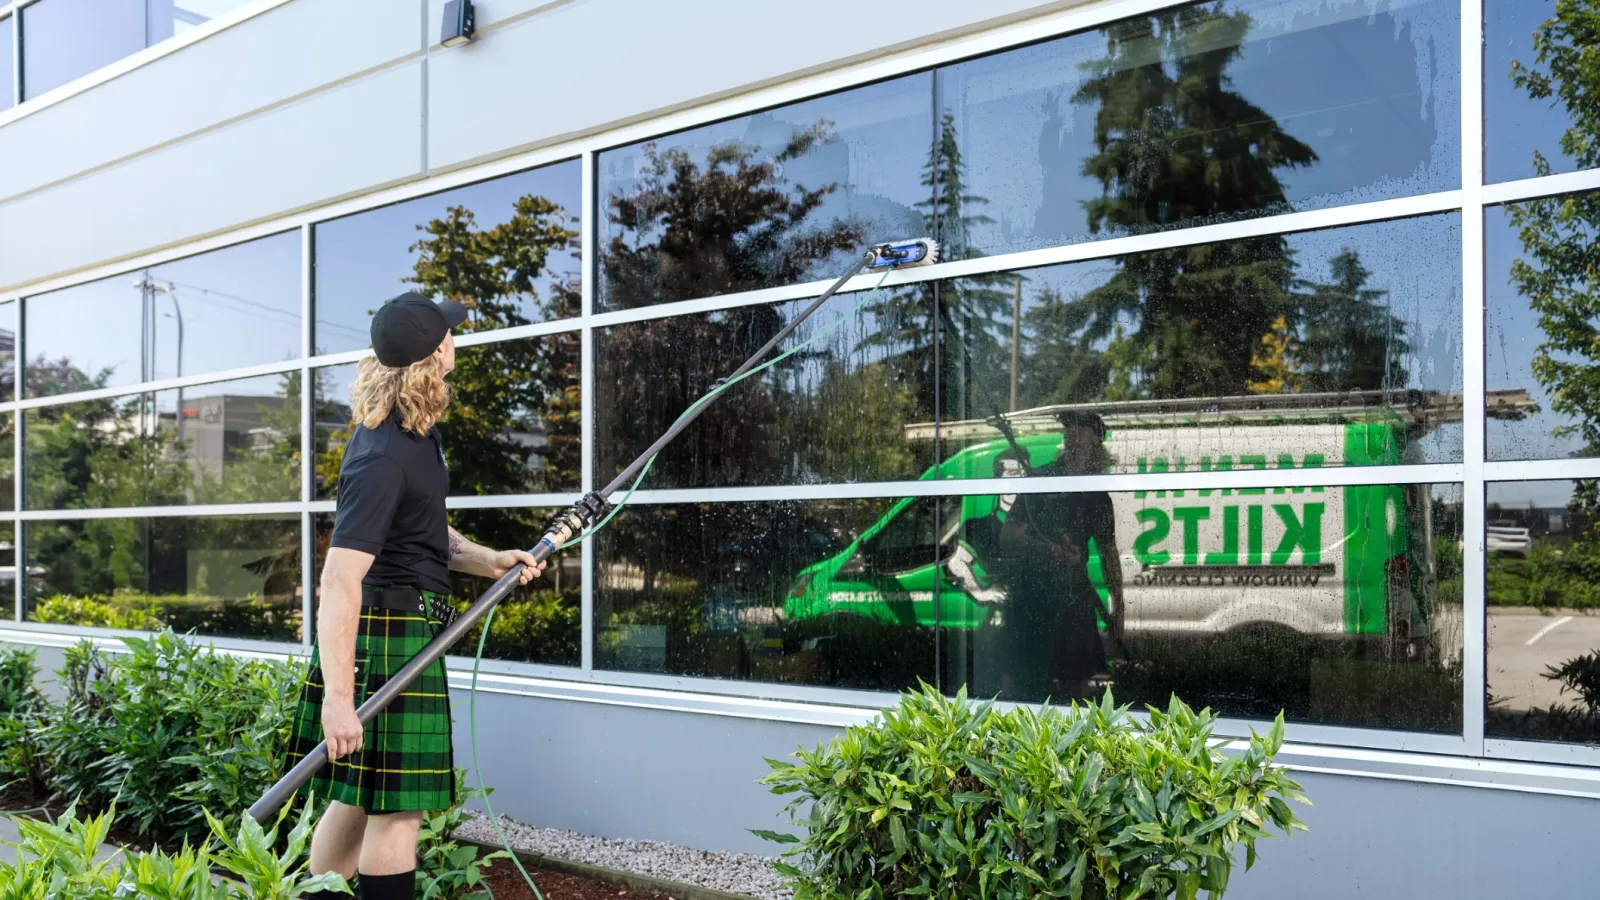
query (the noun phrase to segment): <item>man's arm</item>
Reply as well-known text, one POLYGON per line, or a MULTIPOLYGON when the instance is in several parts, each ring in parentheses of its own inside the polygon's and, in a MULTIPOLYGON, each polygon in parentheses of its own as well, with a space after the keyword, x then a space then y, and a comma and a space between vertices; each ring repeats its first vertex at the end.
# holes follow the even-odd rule
POLYGON ((361 610, 361 582, 375 558, 372 554, 341 547, 331 547, 322 572, 317 626, 318 646, 324 693, 322 719, 331 761, 361 749, 363 730, 355 714, 354 697, 354 651, 361 610))
POLYGON ((467 540, 451 526, 448 530, 449 538, 449 568, 454 571, 496 579, 500 578, 517 562, 525 565, 519 584, 526 584, 542 573, 545 563, 534 563, 533 557, 523 550, 496 551, 467 540))

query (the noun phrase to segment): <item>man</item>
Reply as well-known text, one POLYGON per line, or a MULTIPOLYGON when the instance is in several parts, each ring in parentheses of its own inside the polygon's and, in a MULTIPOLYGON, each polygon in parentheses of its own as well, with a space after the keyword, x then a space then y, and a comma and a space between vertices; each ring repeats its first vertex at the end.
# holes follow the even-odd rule
POLYGON ((331 801, 313 836, 310 865, 313 875, 336 870, 348 880, 359 876, 358 895, 369 900, 411 900, 415 895, 416 841, 423 813, 453 806, 455 781, 448 686, 442 662, 436 662, 368 726, 361 726, 355 709, 433 639, 455 613, 449 597, 449 569, 496 579, 520 561, 524 585, 544 569, 522 550, 493 551, 463 539, 445 520, 449 477, 437 427, 450 400, 445 378, 454 368, 455 350, 450 330, 466 319, 466 308, 450 300, 436 304, 413 292, 388 301, 371 320, 372 357, 362 359, 352 393, 354 430, 345 449, 337 491, 335 524, 321 579, 317 644, 297 709, 290 766, 326 737, 330 762, 307 786, 317 798, 331 801))
MULTIPOLYGON (((1018 495, 997 539, 1002 577, 1009 591, 1003 638, 1001 696, 1021 702, 1062 701, 1090 696, 1094 677, 1108 669, 1108 658, 1099 630, 1100 599, 1088 569, 1092 541, 1112 601, 1107 617, 1112 639, 1120 638, 1124 610, 1122 575, 1110 494, 1098 492, 1018 495)), ((1056 461, 1029 473, 1036 476, 1088 475, 1103 474, 1112 462, 1104 446, 1104 422, 1092 413, 1067 412, 1058 417, 1063 427, 1063 447, 1056 461)))

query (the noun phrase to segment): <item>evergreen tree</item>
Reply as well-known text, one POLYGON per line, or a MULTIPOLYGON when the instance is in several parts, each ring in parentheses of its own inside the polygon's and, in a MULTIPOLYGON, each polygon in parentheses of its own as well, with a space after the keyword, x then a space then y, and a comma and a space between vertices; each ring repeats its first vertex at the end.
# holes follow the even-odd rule
MULTIPOLYGON (((1285 211, 1287 203, 1278 171, 1311 165, 1317 158, 1312 148, 1288 134, 1270 115, 1233 90, 1226 68, 1238 58, 1252 19, 1214 2, 1129 19, 1104 28, 1106 56, 1085 65, 1089 76, 1074 96, 1074 102, 1095 107, 1095 154, 1084 161, 1083 172, 1102 183, 1102 195, 1086 203, 1091 231, 1115 235, 1285 211)), ((1259 341, 1287 311, 1293 264, 1284 238, 1273 236, 1136 254, 1119 259, 1119 273, 1084 297, 1092 312, 1084 336, 1093 341, 1110 340, 1122 314, 1137 320, 1128 338, 1134 345, 1121 353, 1137 370, 1113 374, 1140 396, 1153 398, 1243 394, 1259 376, 1253 363, 1259 341)))
POLYGON ((1403 361, 1412 348, 1405 338, 1407 323, 1391 314, 1385 301, 1388 291, 1367 287, 1371 275, 1354 250, 1344 249, 1329 262, 1331 281, 1298 280, 1296 299, 1299 335, 1294 356, 1301 390, 1314 393, 1323 392, 1393 390, 1404 388, 1410 378, 1403 361))

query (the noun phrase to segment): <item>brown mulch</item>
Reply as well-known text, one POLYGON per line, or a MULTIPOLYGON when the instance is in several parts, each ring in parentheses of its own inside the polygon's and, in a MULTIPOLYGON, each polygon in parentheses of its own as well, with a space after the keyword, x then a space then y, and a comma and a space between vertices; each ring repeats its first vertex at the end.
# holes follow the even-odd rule
MULTIPOLYGON (((636 891, 616 885, 533 868, 529 868, 529 873, 547 900, 617 900, 622 897, 628 900, 675 900, 668 895, 636 891)), ((485 876, 495 900, 535 900, 535 896, 510 860, 498 859, 485 876)))

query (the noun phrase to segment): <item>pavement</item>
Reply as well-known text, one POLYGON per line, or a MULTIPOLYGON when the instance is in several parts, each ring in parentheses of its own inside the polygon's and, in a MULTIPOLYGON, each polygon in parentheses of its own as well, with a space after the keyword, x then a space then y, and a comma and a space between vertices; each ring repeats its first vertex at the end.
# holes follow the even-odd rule
POLYGON ((1600 616, 1575 611, 1542 613, 1535 610, 1491 608, 1488 615, 1486 669, 1490 694, 1504 699, 1504 709, 1517 711, 1545 707, 1558 702, 1573 703, 1577 698, 1570 693, 1563 697, 1559 683, 1542 677, 1547 666, 1557 666, 1574 657, 1600 650, 1600 616))

